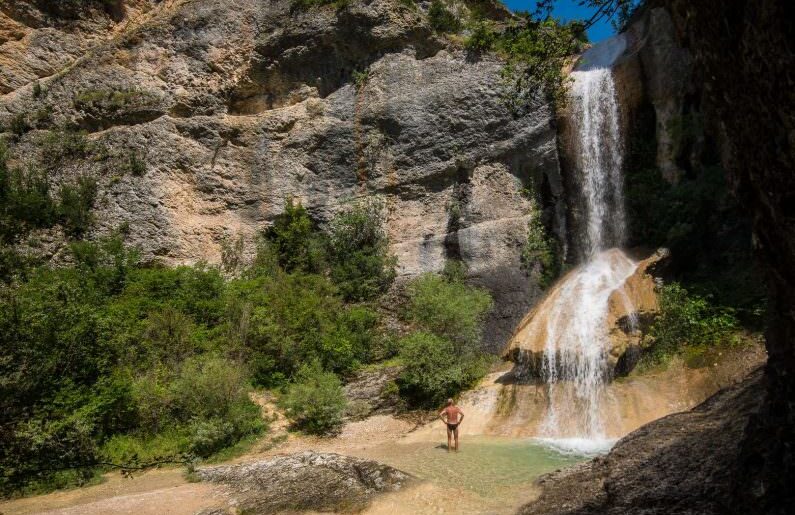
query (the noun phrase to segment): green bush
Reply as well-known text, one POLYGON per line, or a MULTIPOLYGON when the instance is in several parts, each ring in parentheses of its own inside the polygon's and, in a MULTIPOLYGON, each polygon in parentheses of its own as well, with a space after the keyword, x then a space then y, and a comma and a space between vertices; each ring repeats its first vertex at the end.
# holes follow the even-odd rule
POLYGON ((461 23, 445 6, 440 0, 432 0, 428 12, 428 20, 431 27, 434 31, 446 33, 457 33, 461 28, 461 23))
POLYGON ((318 7, 322 6, 329 5, 339 8, 345 7, 351 0, 292 0, 292 5, 294 9, 301 10, 307 10, 314 7, 318 7))
POLYGON ((415 279, 408 287, 407 319, 415 324, 420 330, 404 338, 398 343, 400 361, 405 365, 397 381, 401 395, 413 405, 428 407, 440 404, 445 399, 459 393, 479 380, 486 373, 488 360, 479 348, 483 322, 493 303, 489 294, 483 290, 463 284, 463 271, 460 265, 451 265, 446 268, 446 276, 427 274, 415 279))
POLYGON ((692 294, 675 282, 664 286, 659 290, 660 311, 649 332, 653 342, 645 358, 648 363, 659 363, 678 353, 684 352, 696 361, 694 357, 706 349, 737 344, 738 340, 736 335, 739 324, 732 310, 711 305, 708 298, 692 294))
POLYGON ((453 342, 459 348, 476 345, 480 342, 483 320, 493 306, 493 302, 489 294, 484 290, 468 286, 459 280, 449 280, 437 274, 425 274, 414 280, 407 288, 408 302, 406 317, 420 328, 453 342))
POLYGON ((527 239, 521 251, 521 260, 522 266, 530 276, 534 278, 543 289, 551 285, 560 273, 560 263, 556 252, 557 244, 553 238, 549 236, 541 220, 541 214, 534 204, 529 217, 527 239))
POLYGON ((291 384, 287 388, 279 403, 284 409, 287 416, 293 423, 295 427, 313 434, 327 434, 336 431, 342 424, 342 418, 347 404, 340 381, 335 374, 323 371, 322 367, 319 362, 315 361, 310 364, 302 365, 291 384))
POLYGON ((369 69, 362 70, 354 70, 352 73, 352 77, 355 87, 357 91, 361 89, 366 85, 369 80, 369 69))
POLYGON ((276 217, 271 227, 266 231, 265 236, 274 246, 275 251, 277 252, 279 265, 286 271, 291 272, 296 271, 314 273, 322 271, 325 265, 325 242, 322 236, 316 229, 314 224, 305 208, 300 203, 296 204, 291 197, 286 203, 284 211, 276 217))
POLYGON ((401 395, 409 400, 413 405, 431 407, 442 405, 445 399, 453 397, 465 389, 472 386, 486 374, 488 363, 486 357, 472 349, 461 350, 451 341, 427 332, 416 332, 400 340, 400 358, 405 367, 397 380, 401 395))
POLYGON ((123 166, 124 170, 129 172, 132 175, 136 177, 140 177, 144 175, 146 171, 146 164, 144 160, 140 158, 139 154, 135 151, 131 151, 127 156, 123 166))
POLYGON ((9 127, 10 132, 17 137, 21 137, 30 130, 30 126, 27 119, 26 115, 23 113, 17 113, 11 120, 9 127))
POLYGON ((18 239, 34 229, 51 227, 57 222, 57 203, 52 197, 49 184, 46 175, 35 170, 22 170, 18 168, 8 168, 5 148, 0 145, 0 244, 9 245, 15 243, 18 239))
POLYGON ((59 221, 67 235, 71 237, 80 237, 88 231, 94 219, 92 212, 97 192, 97 182, 92 178, 81 176, 74 185, 70 184, 65 184, 60 187, 59 194, 60 200, 58 208, 58 215, 59 221))
POLYGON ((480 20, 470 26, 470 34, 466 39, 464 43, 465 48, 471 52, 482 53, 492 50, 497 40, 497 35, 489 22, 480 20))
POLYGON ((262 385, 276 385, 294 374, 303 363, 319 360, 325 368, 342 373, 349 372, 367 358, 367 351, 374 336, 378 317, 366 307, 345 307, 334 286, 325 277, 317 275, 279 273, 274 276, 259 277, 231 282, 229 286, 226 329, 230 342, 238 342, 241 352, 251 364, 254 380, 262 385))
POLYGON ((141 451, 149 458, 180 455, 186 453, 207 457, 248 435, 260 433, 265 427, 258 406, 248 398, 247 373, 239 364, 214 354, 203 354, 186 359, 178 368, 161 366, 138 377, 133 383, 132 393, 137 421, 134 431, 123 437, 117 438, 103 449, 109 459, 125 462, 141 451))
POLYGON ((355 204, 334 218, 330 224, 329 249, 330 274, 345 299, 351 301, 360 301, 372 299, 386 291, 394 280, 396 259, 389 254, 388 239, 381 222, 383 208, 381 203, 371 199, 367 199, 355 204))
POLYGON ((155 96, 148 92, 136 89, 126 89, 114 90, 110 89, 100 90, 86 90, 79 93, 74 97, 73 104, 76 109, 89 110, 93 110, 97 109, 110 112, 122 110, 129 106, 142 105, 148 105, 155 101, 155 96))
POLYGON ((58 168, 65 160, 85 158, 92 150, 92 146, 87 137, 86 132, 82 131, 76 131, 65 128, 48 131, 39 139, 40 157, 42 165, 46 168, 52 170, 58 168))

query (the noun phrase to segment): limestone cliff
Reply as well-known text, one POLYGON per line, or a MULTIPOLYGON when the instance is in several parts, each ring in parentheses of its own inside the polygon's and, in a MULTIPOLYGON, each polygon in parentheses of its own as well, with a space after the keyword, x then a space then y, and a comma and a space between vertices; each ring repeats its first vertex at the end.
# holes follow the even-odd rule
POLYGON ((541 290, 520 268, 520 250, 526 238, 531 203, 520 192, 529 185, 544 194, 545 219, 560 236, 566 231, 556 215, 565 211, 551 109, 544 106, 515 118, 501 102, 500 62, 491 56, 475 59, 431 31, 421 7, 411 8, 396 0, 377 0, 296 11, 288 0, 190 0, 117 2, 115 9, 93 2, 70 18, 42 8, 43 2, 20 0, 3 2, 0 17, 0 58, 5 62, 0 80, 0 127, 21 119, 25 128, 17 139, 5 133, 18 164, 39 165, 50 157, 40 143, 58 127, 88 130, 91 148, 81 155, 60 155, 50 174, 53 182, 80 173, 98 177, 100 189, 95 237, 124 226, 130 243, 141 248, 144 258, 168 263, 219 262, 222 243, 243 236, 251 249, 254 235, 268 225, 289 196, 299 199, 319 223, 327 222, 347 200, 366 194, 382 197, 387 208, 387 226, 402 279, 442 268, 447 258, 460 258, 467 264, 470 280, 493 291, 497 307, 487 326, 485 344, 494 349, 503 343, 541 290))

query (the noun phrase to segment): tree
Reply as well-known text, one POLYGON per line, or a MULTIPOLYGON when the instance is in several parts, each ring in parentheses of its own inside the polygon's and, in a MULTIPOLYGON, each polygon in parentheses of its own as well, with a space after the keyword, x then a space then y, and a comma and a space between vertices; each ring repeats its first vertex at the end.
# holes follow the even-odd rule
POLYGON ((292 197, 286 201, 283 213, 277 215, 272 226, 265 233, 266 238, 274 245, 278 254, 279 265, 287 272, 300 271, 314 273, 322 271, 325 258, 323 249, 324 243, 321 236, 315 229, 314 224, 305 208, 299 203, 294 203, 292 197))
POLYGON ((329 260, 331 264, 331 278, 338 286, 345 299, 351 301, 360 301, 369 300, 386 291, 392 283, 395 277, 396 258, 389 254, 388 239, 381 222, 383 208, 381 203, 374 199, 365 199, 355 204, 335 217, 331 222, 329 241, 329 260))

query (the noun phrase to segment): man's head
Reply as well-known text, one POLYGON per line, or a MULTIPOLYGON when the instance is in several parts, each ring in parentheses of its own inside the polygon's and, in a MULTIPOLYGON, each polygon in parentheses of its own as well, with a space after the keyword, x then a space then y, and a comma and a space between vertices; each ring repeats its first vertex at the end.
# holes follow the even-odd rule
POLYGON ((452 398, 448 398, 447 400, 447 404, 448 406, 452 406, 454 403, 454 402, 452 398))

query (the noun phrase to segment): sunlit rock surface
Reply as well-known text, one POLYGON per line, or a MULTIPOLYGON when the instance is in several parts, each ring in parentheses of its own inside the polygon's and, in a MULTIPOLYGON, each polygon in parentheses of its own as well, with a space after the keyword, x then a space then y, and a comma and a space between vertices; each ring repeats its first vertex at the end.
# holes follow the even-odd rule
POLYGON ((40 159, 39 143, 45 131, 66 125, 86 130, 95 148, 84 158, 69 158, 52 173, 55 182, 79 173, 95 176, 99 182, 96 236, 124 227, 129 229, 128 241, 141 249, 143 258, 171 264, 220 261, 222 242, 246 237, 245 254, 252 254, 254 235, 266 227, 290 197, 300 200, 321 225, 351 199, 366 194, 384 200, 387 228, 398 263, 399 281, 442 268, 446 259, 463 259, 471 282, 490 288, 496 301, 485 332, 485 346, 496 351, 541 291, 521 268, 520 251, 526 240, 531 201, 520 192, 529 186, 541 195, 546 216, 560 238, 565 234, 563 188, 558 165, 556 133, 548 105, 515 117, 502 102, 501 62, 490 56, 474 59, 434 35, 418 11, 388 0, 296 11, 287 0, 170 1, 153 4, 128 3, 122 22, 116 23, 104 12, 89 11, 67 28, 41 13, 36 2, 21 0, 1 15, 5 31, 23 39, 0 39, 0 58, 17 61, 21 69, 2 67, 8 75, 0 102, 0 126, 6 127, 20 114, 27 117, 32 129, 11 145, 12 158, 34 164, 40 159), (60 30, 53 52, 65 57, 37 70, 23 62, 34 50, 17 49, 27 35, 60 30), (128 164, 131 154, 146 163, 143 174, 130 173, 128 164), (42 92, 33 92, 36 78, 42 92))
MULTIPOLYGON (((343 511, 358 511, 366 507, 374 495, 380 492, 396 491, 410 480, 410 476, 396 469, 373 461, 332 453, 316 453, 308 451, 245 464, 198 469, 197 474, 203 480, 221 484, 226 487, 230 506, 247 513, 264 514, 288 510, 343 511)), ((217 510, 209 510, 208 513, 226 513, 225 507, 217 510)))

